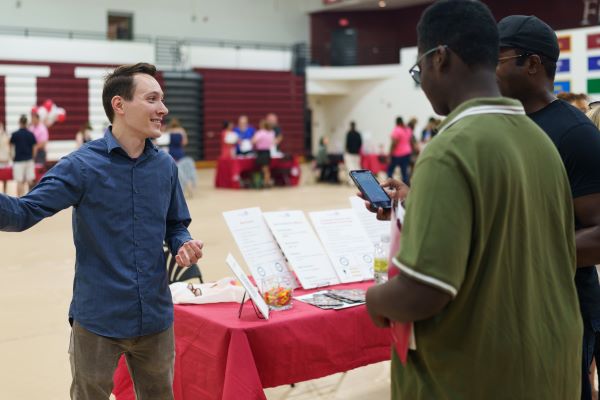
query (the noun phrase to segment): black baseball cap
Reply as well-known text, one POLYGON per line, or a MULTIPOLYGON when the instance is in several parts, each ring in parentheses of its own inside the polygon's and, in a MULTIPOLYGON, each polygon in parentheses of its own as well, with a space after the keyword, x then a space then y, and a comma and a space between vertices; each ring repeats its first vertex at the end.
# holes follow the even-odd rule
POLYGON ((503 18, 498 24, 499 38, 500 48, 516 48, 536 54, 544 55, 554 61, 558 60, 560 52, 558 41, 556 34, 550 26, 535 16, 515 15, 503 18))

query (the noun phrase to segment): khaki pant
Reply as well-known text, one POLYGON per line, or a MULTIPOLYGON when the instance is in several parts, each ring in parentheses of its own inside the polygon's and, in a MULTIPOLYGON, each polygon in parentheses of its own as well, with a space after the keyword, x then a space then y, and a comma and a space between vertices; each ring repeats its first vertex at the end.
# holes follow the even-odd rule
POLYGON ((74 321, 69 349, 72 377, 72 383, 70 392, 72 400, 108 400, 113 388, 113 375, 121 355, 125 355, 128 368, 133 381, 137 400, 173 400, 173 376, 175 351, 173 327, 155 334, 128 339, 114 339, 101 336, 90 332, 74 321))

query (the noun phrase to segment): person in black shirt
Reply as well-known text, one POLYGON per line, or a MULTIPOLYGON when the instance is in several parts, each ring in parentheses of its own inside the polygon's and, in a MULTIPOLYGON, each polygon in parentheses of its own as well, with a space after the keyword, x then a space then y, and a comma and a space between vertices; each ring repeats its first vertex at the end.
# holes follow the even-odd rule
POLYGON ((14 158, 13 171, 13 178, 17 183, 17 196, 20 197, 26 193, 25 186, 28 182, 35 182, 35 165, 33 159, 34 155, 34 148, 36 144, 36 139, 33 133, 26 128, 28 122, 26 115, 21 115, 19 122, 20 129, 14 132, 11 136, 10 142, 13 147, 14 158))
MULTIPOLYGON (((360 133, 356 129, 355 122, 350 122, 350 129, 346 135, 346 142, 344 158, 344 163, 348 172, 354 170, 360 169, 360 152, 362 145, 362 138, 360 133)), ((348 179, 347 181, 349 185, 353 184, 351 179, 348 174, 348 179)))
POLYGON ((496 73, 502 94, 520 100, 530 118, 544 130, 555 144, 562 159, 569 178, 573 198, 576 233, 577 267, 575 279, 584 325, 582 368, 582 399, 592 399, 592 391, 588 374, 594 351, 600 344, 600 285, 594 264, 600 264, 600 132, 581 111, 564 101, 556 98, 553 93, 553 84, 559 52, 558 40, 552 28, 534 16, 514 16, 503 18, 498 25, 500 37, 500 55, 496 73))

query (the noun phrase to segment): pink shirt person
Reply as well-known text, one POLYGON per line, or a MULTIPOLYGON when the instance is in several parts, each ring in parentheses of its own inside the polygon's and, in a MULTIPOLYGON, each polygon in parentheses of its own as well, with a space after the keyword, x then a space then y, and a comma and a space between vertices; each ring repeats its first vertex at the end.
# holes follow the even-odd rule
POLYGON ((41 122, 38 123, 30 126, 29 129, 34 135, 39 146, 38 147, 43 149, 45 148, 45 144, 48 142, 49 138, 49 133, 47 127, 41 122))
POLYGON ((253 137, 254 147, 257 150, 270 150, 273 145, 275 141, 275 132, 272 130, 262 129, 258 129, 260 130, 256 131, 253 137))
POLYGON ((392 140, 396 140, 396 144, 392 151, 392 156, 396 157, 400 157, 409 155, 412 153, 411 140, 413 133, 409 126, 402 126, 398 125, 393 129, 391 136, 392 140))

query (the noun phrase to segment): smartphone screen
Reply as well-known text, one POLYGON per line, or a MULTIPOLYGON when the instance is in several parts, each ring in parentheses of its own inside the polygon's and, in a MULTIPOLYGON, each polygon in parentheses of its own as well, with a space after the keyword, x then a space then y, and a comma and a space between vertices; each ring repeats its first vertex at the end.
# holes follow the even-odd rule
POLYGON ((388 195, 381 187, 379 183, 370 171, 366 170, 360 170, 356 171, 351 171, 351 175, 358 187, 366 198, 377 207, 387 208, 391 207, 391 201, 388 195))

